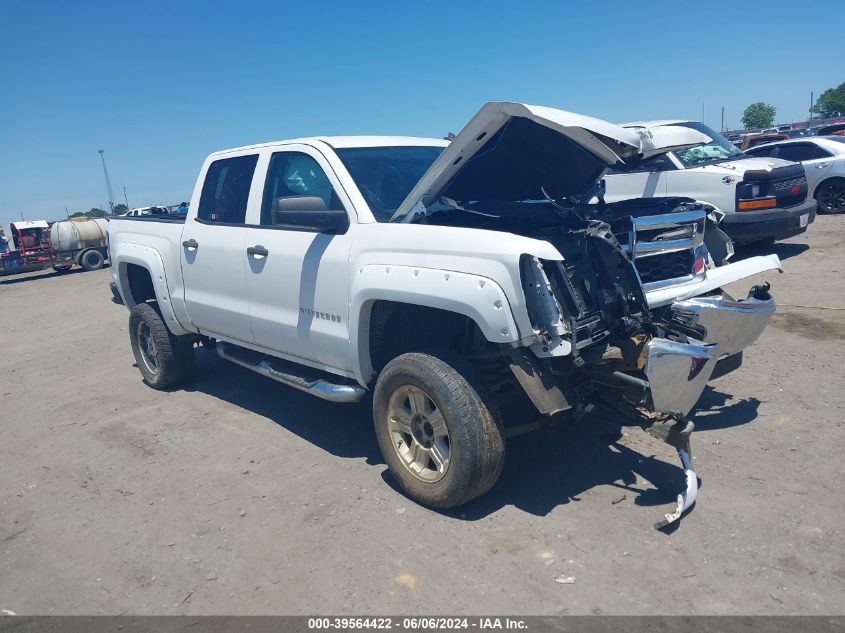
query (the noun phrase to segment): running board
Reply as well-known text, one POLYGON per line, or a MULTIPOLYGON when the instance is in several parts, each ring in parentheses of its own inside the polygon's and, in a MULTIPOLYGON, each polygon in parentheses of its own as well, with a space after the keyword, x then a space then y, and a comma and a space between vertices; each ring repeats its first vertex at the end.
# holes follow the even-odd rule
POLYGON ((272 359, 279 365, 283 365, 290 371, 282 371, 273 367, 271 360, 267 357, 249 350, 218 341, 216 347, 218 355, 224 359, 283 384, 305 392, 325 400, 336 402, 358 402, 365 396, 366 390, 358 385, 332 383, 316 376, 318 370, 313 370, 279 359, 272 359), (305 370, 300 373, 294 373, 294 370, 305 370), (312 373, 316 375, 306 375, 312 373))

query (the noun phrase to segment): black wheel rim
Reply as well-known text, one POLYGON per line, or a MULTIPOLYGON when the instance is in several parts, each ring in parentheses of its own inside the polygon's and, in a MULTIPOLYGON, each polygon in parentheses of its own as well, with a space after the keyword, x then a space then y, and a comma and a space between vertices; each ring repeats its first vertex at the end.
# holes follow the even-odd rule
POLYGON ((150 329, 146 323, 140 322, 137 329, 137 337, 139 346, 139 350, 143 361, 147 369, 154 374, 158 373, 159 363, 157 355, 157 348, 150 329))
POLYGON ((829 184, 823 188, 820 193, 818 201, 822 210, 828 213, 841 213, 845 212, 845 184, 829 184))

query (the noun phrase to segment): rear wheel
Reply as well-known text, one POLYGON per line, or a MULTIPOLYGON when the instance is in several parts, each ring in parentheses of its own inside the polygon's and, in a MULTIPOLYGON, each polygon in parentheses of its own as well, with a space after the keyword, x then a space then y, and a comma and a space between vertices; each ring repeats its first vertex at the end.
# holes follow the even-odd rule
POLYGON ((451 508, 465 503, 489 490, 498 480, 504 462, 504 442, 496 411, 471 366, 458 357, 438 352, 404 354, 389 362, 379 375, 374 394, 374 421, 376 434, 382 454, 394 478, 411 497, 427 505, 440 508, 451 508))
POLYGON ((838 178, 832 179, 821 184, 815 194, 821 212, 833 214, 840 214, 845 213, 845 179, 838 178))
POLYGON ((157 311, 151 304, 143 303, 133 307, 130 312, 129 324, 130 342, 137 365, 146 383, 156 389, 165 389, 183 382, 188 378, 193 366, 193 341, 171 334, 157 311))
POLYGON ((104 256, 98 251, 93 249, 84 252, 79 259, 79 262, 83 269, 87 271, 92 271, 101 269, 104 264, 104 256))

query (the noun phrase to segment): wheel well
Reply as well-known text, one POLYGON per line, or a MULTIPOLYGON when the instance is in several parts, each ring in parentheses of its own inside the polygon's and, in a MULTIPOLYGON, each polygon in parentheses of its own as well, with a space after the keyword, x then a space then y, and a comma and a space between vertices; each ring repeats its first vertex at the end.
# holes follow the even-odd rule
POLYGON ((517 384, 510 368, 510 363, 502 353, 499 345, 488 341, 475 321, 462 314, 440 309, 389 301, 375 301, 371 307, 369 322, 369 358, 373 372, 369 379, 369 386, 372 387, 379 373, 390 360, 404 353, 437 349, 448 350, 461 356, 475 369, 481 382, 485 384, 496 403, 497 408, 508 419, 520 420, 537 415, 537 411, 517 384))
POLYGON ((150 300, 155 300, 156 296, 151 275, 147 269, 137 264, 126 264, 126 275, 132 300, 134 304, 139 304, 144 303, 150 300))
POLYGON ((845 178, 838 176, 832 176, 827 178, 818 184, 815 189, 814 194, 815 199, 818 195, 819 191, 826 185, 833 181, 845 181, 845 178))
POLYGON ((489 345, 476 323, 465 315, 440 309, 390 301, 375 301, 371 308, 369 323, 369 349, 371 365, 376 375, 393 358, 407 352, 436 348, 448 349, 460 353, 469 353, 474 349, 489 345))

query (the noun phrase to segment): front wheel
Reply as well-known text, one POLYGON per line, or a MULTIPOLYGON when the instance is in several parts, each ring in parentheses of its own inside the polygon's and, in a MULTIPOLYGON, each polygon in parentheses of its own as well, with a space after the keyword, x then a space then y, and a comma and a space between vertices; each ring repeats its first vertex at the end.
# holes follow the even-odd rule
POLYGON ((147 302, 135 306, 130 310, 129 326, 130 342, 137 365, 146 383, 156 389, 165 389, 185 381, 189 376, 193 366, 193 342, 174 335, 169 331, 159 313, 147 302))
POLYGON ((845 179, 837 178, 828 181, 822 184, 817 190, 816 195, 820 211, 824 213, 835 214, 840 214, 845 213, 845 179))
POLYGON ((463 504, 483 494, 493 486, 500 476, 504 460, 504 442, 496 411, 485 388, 479 381, 470 365, 458 357, 443 353, 406 353, 390 361, 379 375, 374 394, 374 422, 377 439, 383 456, 393 477, 410 496, 421 503, 438 508, 452 508, 463 504))

